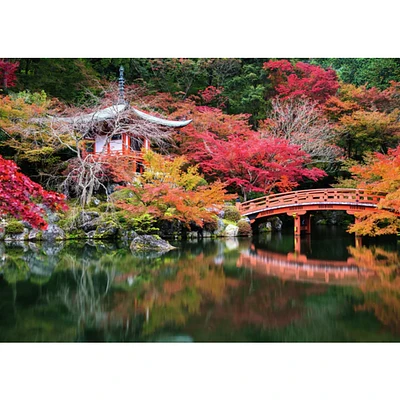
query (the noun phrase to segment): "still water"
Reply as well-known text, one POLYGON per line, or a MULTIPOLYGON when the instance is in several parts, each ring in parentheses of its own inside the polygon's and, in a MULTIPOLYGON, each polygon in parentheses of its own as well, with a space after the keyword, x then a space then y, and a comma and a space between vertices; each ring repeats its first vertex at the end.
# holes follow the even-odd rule
POLYGON ((398 275, 400 244, 395 237, 371 239, 356 243, 355 237, 336 227, 319 226, 314 228, 311 236, 301 237, 301 252, 295 252, 292 233, 263 234, 249 239, 204 240, 173 243, 179 248, 163 255, 154 254, 132 255, 126 245, 111 243, 72 243, 7 245, 0 242, 0 342, 107 342, 186 341, 263 342, 400 341, 400 279, 398 275))

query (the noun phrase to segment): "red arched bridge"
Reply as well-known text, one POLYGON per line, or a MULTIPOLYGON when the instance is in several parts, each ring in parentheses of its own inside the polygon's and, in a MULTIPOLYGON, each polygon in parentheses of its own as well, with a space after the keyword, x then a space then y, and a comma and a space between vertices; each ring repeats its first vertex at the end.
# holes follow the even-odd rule
POLYGON ((242 216, 247 216, 252 223, 257 219, 274 216, 280 214, 287 214, 294 217, 295 223, 295 234, 300 234, 301 229, 310 234, 311 225, 308 211, 325 210, 343 210, 350 214, 366 210, 377 209, 377 205, 384 195, 376 194, 363 190, 357 189, 338 189, 325 189, 303 190, 276 194, 236 204, 242 216))

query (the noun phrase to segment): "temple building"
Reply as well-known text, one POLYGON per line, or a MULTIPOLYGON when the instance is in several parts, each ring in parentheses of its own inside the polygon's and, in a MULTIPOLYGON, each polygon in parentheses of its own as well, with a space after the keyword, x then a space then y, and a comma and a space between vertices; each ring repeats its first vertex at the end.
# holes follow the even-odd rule
POLYGON ((176 121, 156 117, 132 107, 124 98, 124 79, 123 74, 124 70, 121 65, 119 80, 119 91, 118 104, 103 109, 98 111, 74 117, 62 117, 54 118, 55 121, 72 125, 74 129, 83 133, 85 146, 83 150, 83 154, 92 154, 97 156, 106 155, 130 155, 137 158, 138 168, 138 173, 143 171, 142 149, 150 149, 152 146, 152 132, 158 131, 161 137, 163 132, 167 136, 171 129, 184 127, 192 122, 192 120, 176 121))

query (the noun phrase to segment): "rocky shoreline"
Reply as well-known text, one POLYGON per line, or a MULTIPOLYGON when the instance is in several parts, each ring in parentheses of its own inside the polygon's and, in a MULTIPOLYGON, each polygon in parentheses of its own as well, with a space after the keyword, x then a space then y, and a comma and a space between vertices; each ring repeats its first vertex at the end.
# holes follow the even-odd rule
MULTIPOLYGON (((72 217, 61 216, 46 209, 48 227, 44 230, 36 229, 26 222, 0 219, 0 241, 9 242, 50 242, 70 240, 120 240, 130 244, 138 236, 150 235, 169 240, 227 237, 252 236, 252 230, 248 217, 242 217, 230 206, 218 216, 214 223, 206 223, 203 227, 193 226, 189 229, 177 221, 159 221, 158 226, 154 232, 138 232, 125 224, 111 218, 112 214, 99 211, 79 211, 72 217)), ((333 225, 347 223, 339 213, 331 212, 327 214, 315 216, 315 223, 333 225)), ((258 226, 258 233, 282 230, 283 222, 279 217, 273 217, 258 226)))
POLYGON ((52 243, 73 240, 96 241, 122 241, 135 252, 148 251, 168 251, 174 248, 164 239, 171 240, 225 237, 252 236, 250 221, 246 218, 242 218, 238 212, 234 213, 234 207, 230 206, 212 223, 206 223, 204 227, 192 226, 188 228, 178 221, 158 221, 158 227, 145 232, 139 229, 137 231, 115 218, 113 213, 90 210, 86 211, 72 212, 62 215, 54 213, 47 209, 45 218, 48 223, 46 230, 40 230, 32 227, 29 223, 10 219, 0 219, 0 241, 7 243, 18 243, 25 242, 29 243, 42 242, 52 243), (226 216, 236 220, 230 221, 226 216))

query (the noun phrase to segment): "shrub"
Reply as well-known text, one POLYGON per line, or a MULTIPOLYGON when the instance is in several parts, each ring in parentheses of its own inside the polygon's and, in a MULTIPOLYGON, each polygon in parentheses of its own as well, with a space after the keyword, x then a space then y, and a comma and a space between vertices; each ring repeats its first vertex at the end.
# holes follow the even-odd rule
POLYGON ((204 225, 204 230, 208 232, 213 232, 217 230, 218 228, 218 221, 215 217, 215 219, 209 222, 206 222, 204 225))
POLYGON ((224 219, 235 222, 237 222, 241 219, 241 215, 240 213, 235 206, 228 206, 224 208, 224 219))
POLYGON ((237 224, 238 228, 238 235, 241 236, 251 236, 252 234, 252 229, 250 223, 244 220, 240 220, 237 224))
POLYGON ((24 232, 24 226, 22 222, 18 221, 10 221, 5 228, 6 235, 7 234, 19 234, 24 232))
POLYGON ((154 217, 146 213, 139 216, 126 219, 126 224, 129 229, 133 229, 137 234, 142 235, 148 234, 149 235, 153 235, 159 232, 159 229, 155 225, 157 221, 154 217))

